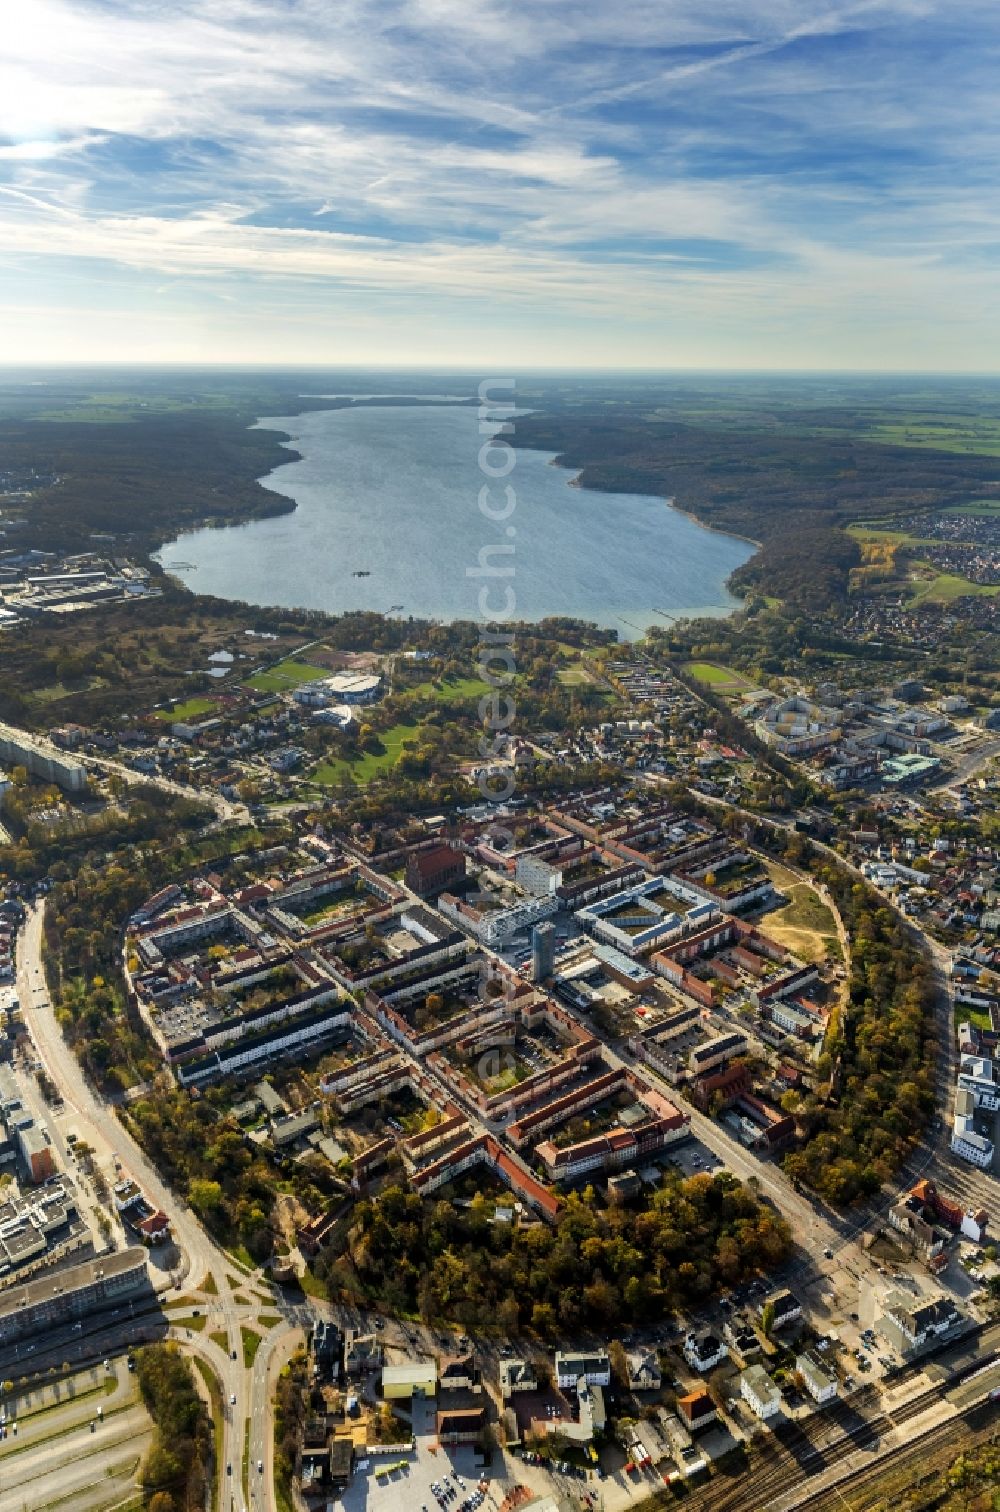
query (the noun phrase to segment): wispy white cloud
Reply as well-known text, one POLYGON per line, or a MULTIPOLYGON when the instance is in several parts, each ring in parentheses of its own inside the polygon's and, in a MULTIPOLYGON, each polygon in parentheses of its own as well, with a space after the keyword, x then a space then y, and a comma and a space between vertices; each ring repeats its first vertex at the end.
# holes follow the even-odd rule
POLYGON ((26 260, 40 259, 55 321, 61 298, 81 310, 76 283, 90 278, 104 302, 133 297, 112 287, 116 268, 192 320, 200 301, 298 317, 303 298, 351 310, 351 330, 415 331, 476 325, 468 309, 478 299, 511 313, 535 312, 535 344, 548 332, 557 361, 572 320, 609 359, 635 354, 635 328, 684 333, 697 361, 697 321, 712 352, 726 341, 793 345, 837 304, 842 333, 867 343, 874 302, 898 337, 904 319, 920 319, 950 354, 975 304, 982 351, 998 301, 986 254, 1000 217, 983 185, 1000 155, 1000 131, 990 110, 1000 19, 987 0, 969 0, 959 13, 934 0, 635 0, 616 7, 594 0, 284 0, 35 0, 11 11, 0 58, 0 252, 23 285, 26 260))

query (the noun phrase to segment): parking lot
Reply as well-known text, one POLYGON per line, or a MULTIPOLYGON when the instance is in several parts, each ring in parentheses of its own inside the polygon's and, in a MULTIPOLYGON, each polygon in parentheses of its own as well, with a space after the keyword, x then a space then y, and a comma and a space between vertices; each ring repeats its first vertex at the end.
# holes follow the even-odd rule
POLYGON ((690 1137, 682 1143, 671 1147, 669 1161, 678 1168, 685 1177, 714 1171, 722 1166, 722 1161, 709 1149, 696 1138, 690 1137))
POLYGON ((414 1452, 406 1455, 371 1456, 357 1460, 351 1485, 333 1499, 333 1507, 342 1512, 400 1512, 401 1507, 410 1512, 436 1512, 443 1507, 449 1512, 456 1512, 475 1490, 482 1474, 488 1478, 480 1508, 496 1510, 509 1487, 502 1485, 503 1457, 495 1454, 495 1464, 486 1471, 476 1468, 472 1446, 438 1447, 435 1428, 436 1403, 417 1399, 413 1403, 414 1452), (405 1458, 407 1468, 378 1479, 375 1472, 383 1465, 395 1463, 405 1458), (432 1488, 435 1482, 443 1486, 447 1475, 449 1495, 440 1501, 432 1488))

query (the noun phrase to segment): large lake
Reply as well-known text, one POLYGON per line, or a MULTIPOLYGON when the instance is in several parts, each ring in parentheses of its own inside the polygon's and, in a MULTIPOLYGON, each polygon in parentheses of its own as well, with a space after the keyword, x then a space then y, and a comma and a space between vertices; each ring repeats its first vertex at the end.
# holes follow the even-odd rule
POLYGON ((551 454, 520 450, 510 477, 492 483, 491 502, 499 506, 507 483, 516 490, 516 506, 508 521, 492 524, 478 508, 478 497, 486 480, 479 467, 480 433, 475 407, 354 407, 260 420, 261 427, 287 432, 300 456, 263 479, 268 487, 297 501, 294 513, 242 525, 193 531, 162 548, 158 559, 195 591, 260 604, 339 612, 359 608, 438 619, 479 618, 479 590, 489 581, 491 611, 510 602, 505 586, 511 584, 517 604, 511 617, 533 621, 552 615, 574 616, 616 628, 624 638, 633 638, 665 615, 725 614, 738 605, 724 587, 727 576, 753 553, 746 542, 706 530, 661 498, 600 493, 572 486, 572 474, 551 464, 551 454), (486 579, 468 574, 490 544, 513 544, 514 553, 487 557, 497 567, 514 567, 513 576, 486 579))

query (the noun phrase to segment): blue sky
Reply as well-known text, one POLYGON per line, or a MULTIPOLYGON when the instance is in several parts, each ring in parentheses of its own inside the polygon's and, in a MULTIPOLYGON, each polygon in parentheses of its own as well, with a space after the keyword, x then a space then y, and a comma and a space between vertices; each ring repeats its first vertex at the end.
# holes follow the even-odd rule
POLYGON ((179 361, 517 366, 795 368, 995 372, 1000 366, 1000 113, 997 109, 1000 9, 992 0, 477 0, 21 0, 5 17, 0 73, 0 362, 179 361))

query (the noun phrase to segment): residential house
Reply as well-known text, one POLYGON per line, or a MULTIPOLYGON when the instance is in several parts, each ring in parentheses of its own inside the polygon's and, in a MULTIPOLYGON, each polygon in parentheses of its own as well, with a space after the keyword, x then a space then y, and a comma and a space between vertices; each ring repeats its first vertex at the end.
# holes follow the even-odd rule
POLYGON ((694 1432, 716 1421, 718 1414, 714 1400, 706 1390, 700 1389, 677 1399, 677 1411, 681 1421, 689 1432, 694 1432))
POLYGON ((534 1366, 530 1360, 518 1358, 501 1360, 499 1371, 501 1394, 505 1401, 519 1391, 534 1391, 538 1389, 538 1382, 534 1366))
POLYGON ((773 1328, 778 1331, 802 1317, 802 1308, 793 1294, 786 1289, 779 1289, 766 1296, 760 1307, 760 1316, 764 1316, 766 1310, 773 1309, 773 1328))
POLYGON ((901 1291, 893 1291, 886 1296, 883 1306, 883 1315, 878 1324, 879 1332, 904 1356, 920 1353, 957 1330, 964 1321, 964 1316, 951 1299, 940 1296, 916 1302, 901 1291))
POLYGON ((642 1349, 627 1354, 628 1387, 634 1392, 658 1391, 661 1387, 662 1377, 658 1356, 655 1350, 642 1349))
POLYGON ((821 1406, 837 1399, 838 1393, 838 1385, 836 1377, 816 1353, 810 1351, 799 1354, 796 1361, 796 1370, 801 1375, 806 1389, 817 1405, 821 1406))
POLYGON ((740 1395, 759 1419, 764 1420, 772 1418, 778 1413, 782 1405, 780 1389, 760 1364, 754 1364, 747 1368, 740 1377, 740 1395))
POLYGON ((383 1362, 383 1354, 382 1347, 376 1335, 348 1332, 345 1338, 345 1368, 348 1375, 355 1376, 380 1370, 383 1362))
POLYGON ((482 1389, 472 1352, 467 1352, 460 1355, 440 1357, 438 1372, 438 1384, 440 1390, 469 1390, 478 1394, 482 1389))
POLYGON ((701 1373, 706 1373, 728 1357, 728 1349, 725 1343, 708 1329, 687 1335, 683 1345, 683 1351, 686 1361, 701 1373))
POLYGON ((555 1372, 557 1385, 562 1389, 576 1386, 581 1377, 590 1385, 609 1386, 611 1378, 611 1368, 609 1356, 606 1351, 595 1351, 584 1354, 572 1352, 556 1351, 555 1356, 555 1372))

